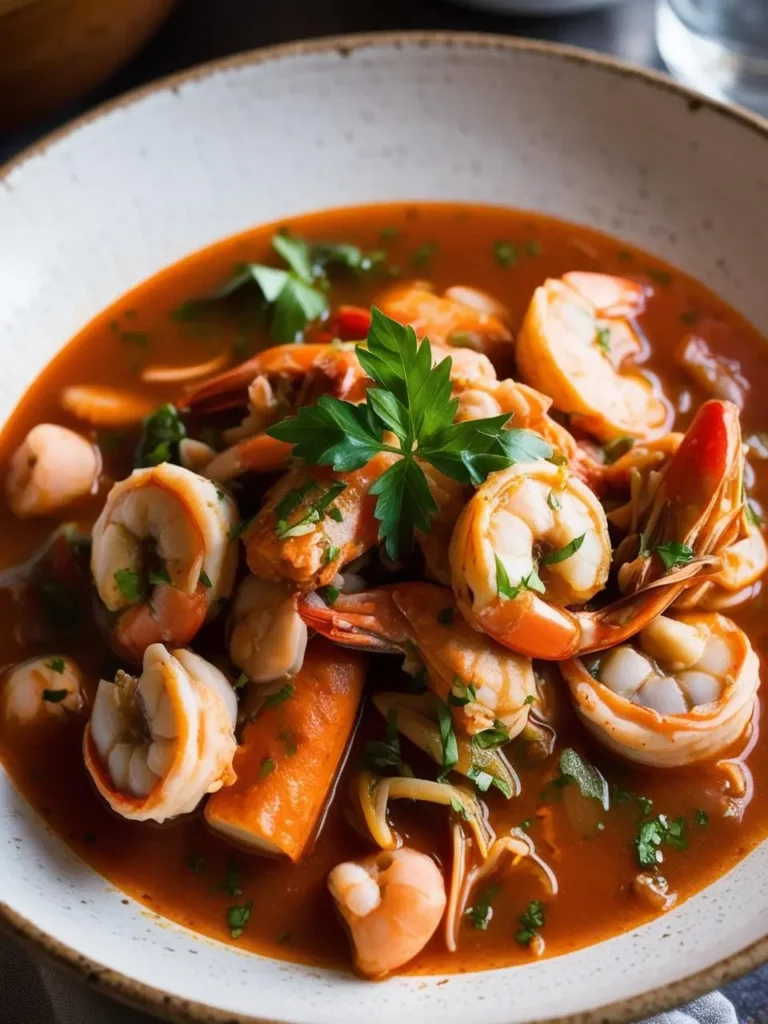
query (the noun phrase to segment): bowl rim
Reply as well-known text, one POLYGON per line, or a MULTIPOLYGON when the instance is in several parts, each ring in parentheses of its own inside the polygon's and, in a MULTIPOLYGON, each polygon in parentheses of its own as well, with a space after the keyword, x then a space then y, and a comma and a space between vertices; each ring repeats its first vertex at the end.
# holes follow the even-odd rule
MULTIPOLYGON (((0 186, 11 187, 6 179, 30 161, 42 156, 52 146, 83 127, 151 95, 202 80, 220 72, 303 55, 335 52, 345 57, 354 52, 381 46, 399 49, 407 46, 482 49, 539 54, 574 64, 592 66, 626 78, 635 79, 684 99, 691 114, 705 109, 749 129, 768 141, 768 119, 729 103, 710 98, 656 70, 636 66, 600 52, 569 45, 507 35, 473 32, 416 30, 334 35, 261 47, 202 63, 160 78, 104 102, 39 139, 0 166, 0 186)), ((50 935, 0 900, 0 930, 18 940, 49 963, 64 970, 85 985, 133 1007, 182 1024, 279 1024, 270 1018, 232 1013, 195 1000, 188 1000, 104 966, 50 935)), ((637 995, 585 1011, 552 1018, 540 1018, 530 1024, 623 1024, 668 1010, 738 978, 768 962, 768 925, 766 935, 739 951, 699 971, 637 995)))

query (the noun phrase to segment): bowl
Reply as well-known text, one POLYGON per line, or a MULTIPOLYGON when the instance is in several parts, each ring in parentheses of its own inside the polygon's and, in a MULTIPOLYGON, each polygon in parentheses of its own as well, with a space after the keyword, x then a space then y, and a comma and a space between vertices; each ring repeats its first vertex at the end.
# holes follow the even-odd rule
POLYGON ((6 130, 65 105, 101 82, 125 64, 159 27, 174 5, 175 0, 134 0, 126 4, 105 3, 101 0, 0 0, 0 130, 6 130))
MULTIPOLYGON (((707 283, 761 328, 768 331, 768 300, 762 257, 768 230, 768 124, 698 96, 660 76, 579 51, 498 37, 451 34, 407 34, 329 39, 256 52, 193 70, 113 102, 33 147, 0 172, 0 329, 4 358, 0 384, 0 414, 5 418, 35 375, 81 325, 117 297, 165 265, 231 232, 315 208, 391 199, 449 199, 491 202, 538 210, 609 231, 678 265, 707 283)), ((240 953, 155 917, 111 887, 75 857, 3 778, 0 782, 0 919, 6 927, 102 989, 160 1015, 190 1022, 382 1023, 400 1019, 457 1024, 482 1017, 485 1024, 558 1019, 581 1023, 637 1019, 692 997, 768 960, 768 843, 716 883, 660 919, 600 944, 521 967, 471 975, 400 976, 375 986, 345 974, 240 953)))
POLYGON ((510 14, 536 16, 548 16, 580 13, 591 10, 618 5, 626 0, 452 0, 452 2, 505 14, 510 14))

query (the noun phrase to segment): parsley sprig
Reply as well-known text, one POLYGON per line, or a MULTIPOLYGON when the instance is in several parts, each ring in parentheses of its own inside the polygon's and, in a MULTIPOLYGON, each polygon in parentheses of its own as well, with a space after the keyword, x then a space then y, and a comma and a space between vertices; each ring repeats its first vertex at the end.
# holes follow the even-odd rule
POLYGON ((553 449, 537 435, 522 429, 505 429, 510 417, 506 415, 454 424, 458 401, 452 398, 449 356, 433 368, 430 342, 419 343, 412 327, 399 324, 374 307, 366 347, 357 347, 357 359, 376 385, 368 389, 366 402, 356 405, 328 396, 321 397, 316 405, 301 408, 296 417, 286 419, 267 430, 270 436, 294 445, 293 455, 311 465, 330 465, 337 472, 350 472, 361 468, 376 455, 383 452, 399 456, 370 488, 378 499, 374 513, 380 524, 379 535, 385 542, 388 555, 393 559, 412 546, 415 529, 428 533, 437 506, 420 463, 424 461, 446 475, 465 484, 480 485, 490 473, 518 462, 550 458, 553 449), (393 434, 397 444, 385 439, 385 431, 393 434))

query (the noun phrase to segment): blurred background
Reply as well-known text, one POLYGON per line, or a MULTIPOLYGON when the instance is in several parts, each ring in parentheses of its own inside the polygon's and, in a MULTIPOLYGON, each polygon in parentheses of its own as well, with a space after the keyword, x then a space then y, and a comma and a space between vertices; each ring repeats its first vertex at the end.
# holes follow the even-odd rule
POLYGON ((144 83, 201 62, 261 46, 303 38, 378 30, 439 29, 502 33, 564 42, 606 52, 638 64, 662 67, 654 39, 655 0, 477 0, 464 4, 455 0, 293 0, 289 3, 268 3, 263 0, 0 0, 0 163, 44 133, 101 102, 144 83), (499 13, 490 8, 508 7, 539 14, 499 13), (572 13, 540 13, 558 8, 572 13))

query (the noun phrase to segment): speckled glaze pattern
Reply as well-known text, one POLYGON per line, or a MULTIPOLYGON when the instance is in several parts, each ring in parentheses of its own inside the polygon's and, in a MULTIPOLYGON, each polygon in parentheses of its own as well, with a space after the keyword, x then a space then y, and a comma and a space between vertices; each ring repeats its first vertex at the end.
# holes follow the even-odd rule
MULTIPOLYGON (((763 329, 768 330, 764 248, 768 232, 768 125, 700 99, 655 76, 573 51, 489 37, 414 35, 324 41, 274 49, 204 68, 130 97, 64 131, 0 172, 0 414, 6 415, 34 376, 77 328, 130 287, 188 252, 248 225, 322 207, 407 198, 477 200, 540 210, 610 231, 686 269, 713 287, 763 329)), ((568 1018, 573 1022, 633 1019, 693 996, 768 959, 768 844, 709 889, 651 925, 566 956, 508 970, 450 977, 399 977, 375 986, 347 976, 247 955, 160 921, 107 885, 53 836, 4 779, 0 783, 0 916, 6 926, 112 993, 176 1020, 295 1022, 299 1024, 382 1024, 401 1018, 449 1024, 481 1019, 487 1024, 568 1018)))

